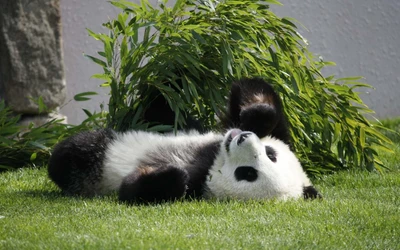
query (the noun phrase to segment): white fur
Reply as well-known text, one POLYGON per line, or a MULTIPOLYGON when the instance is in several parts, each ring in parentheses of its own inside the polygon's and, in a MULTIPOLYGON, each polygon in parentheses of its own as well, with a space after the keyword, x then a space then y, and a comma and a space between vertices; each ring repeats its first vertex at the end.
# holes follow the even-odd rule
POLYGON ((308 186, 311 184, 308 178, 304 172, 298 160, 288 146, 281 141, 270 137, 266 137, 260 140, 255 134, 250 135, 242 144, 238 145, 237 142, 239 135, 235 136, 229 146, 229 154, 225 149, 224 145, 229 136, 229 132, 222 143, 221 151, 210 171, 210 175, 206 184, 209 190, 207 197, 246 199, 255 199, 276 198, 284 200, 290 198, 299 198, 303 196, 303 187, 308 186), (236 181, 234 174, 235 169, 240 166, 251 166, 258 170, 258 178, 253 182, 243 181, 236 181), (277 160, 275 163, 268 158, 265 151, 265 146, 270 146, 277 152, 277 160))
MULTIPOLYGON (((103 193, 118 189, 122 182, 123 178, 133 171, 137 168, 140 160, 149 152, 156 149, 161 148, 165 149, 170 145, 175 145, 184 148, 192 144, 205 144, 216 140, 223 137, 221 135, 210 132, 202 135, 195 131, 187 133, 169 134, 164 135, 140 131, 131 131, 122 134, 118 134, 117 137, 108 148, 105 154, 106 156, 103 173, 103 180, 101 185, 103 193)), ((184 161, 177 156, 174 159, 178 162, 184 161)))

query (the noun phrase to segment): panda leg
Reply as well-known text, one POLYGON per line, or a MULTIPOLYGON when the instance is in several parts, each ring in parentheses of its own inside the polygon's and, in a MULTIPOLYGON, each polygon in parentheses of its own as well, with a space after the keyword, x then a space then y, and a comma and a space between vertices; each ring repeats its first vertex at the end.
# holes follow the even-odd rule
POLYGON ((137 203, 137 204, 144 203, 155 203, 175 200, 184 196, 186 192, 189 179, 189 176, 186 170, 169 165, 164 166, 148 166, 139 168, 126 177, 123 181, 119 190, 119 200, 130 204, 137 203))
POLYGON ((317 191, 319 190, 316 190, 314 186, 308 186, 303 188, 303 193, 304 199, 314 199, 319 198, 317 199, 322 199, 322 195, 317 191))
POLYGON ((249 79, 243 79, 234 83, 231 88, 227 113, 227 116, 223 119, 224 127, 228 128, 233 127, 240 128, 241 130, 254 132, 260 138, 269 135, 281 140, 290 145, 290 137, 285 115, 283 111, 282 103, 279 96, 272 86, 262 79, 260 78, 251 78, 249 79))

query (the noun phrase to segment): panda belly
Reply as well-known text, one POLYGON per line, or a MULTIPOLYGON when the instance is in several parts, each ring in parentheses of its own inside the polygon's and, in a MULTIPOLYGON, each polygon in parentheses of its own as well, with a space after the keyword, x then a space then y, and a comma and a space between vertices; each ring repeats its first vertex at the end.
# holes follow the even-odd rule
MULTIPOLYGON (((103 177, 100 185, 100 192, 104 194, 119 189, 124 179, 131 175, 139 173, 147 174, 160 168, 171 167, 185 170, 194 162, 194 158, 198 150, 208 144, 221 140, 222 136, 212 133, 201 135, 195 132, 187 133, 181 133, 177 135, 170 134, 164 135, 138 131, 134 131, 118 135, 109 147, 106 153, 106 157, 104 161, 103 177)), ((193 176, 194 180, 197 177, 193 176)), ((191 173, 193 171, 187 170, 191 173)))
POLYGON ((141 132, 130 132, 132 133, 118 134, 116 138, 109 146, 105 154, 105 159, 103 165, 103 174, 101 182, 99 186, 100 190, 99 191, 104 194, 118 190, 124 178, 132 172, 136 170, 138 167, 140 159, 143 155, 153 147, 161 143, 161 137, 148 133, 145 134, 141 132))

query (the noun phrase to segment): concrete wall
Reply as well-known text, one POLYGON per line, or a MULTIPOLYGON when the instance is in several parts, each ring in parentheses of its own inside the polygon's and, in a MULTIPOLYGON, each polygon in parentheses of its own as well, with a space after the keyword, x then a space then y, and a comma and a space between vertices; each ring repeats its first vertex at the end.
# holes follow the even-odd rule
POLYGON ((119 12, 117 8, 115 8, 105 0, 61 0, 61 14, 63 33, 63 39, 65 75, 67 84, 67 99, 66 103, 61 109, 61 113, 67 115, 68 119, 68 123, 76 124, 87 118, 81 108, 85 108, 91 111, 95 110, 99 110, 100 103, 104 103, 106 108, 108 101, 107 94, 109 90, 99 87, 101 81, 95 79, 91 79, 92 74, 103 73, 102 68, 85 57, 84 58, 83 53, 94 56, 103 49, 102 43, 93 39, 88 34, 86 28, 88 28, 95 32, 101 32, 105 33, 108 31, 101 25, 111 19, 115 18, 119 12), (89 101, 81 102, 77 102, 73 100, 74 95, 89 91, 94 91, 100 94, 94 97, 89 101))
POLYGON ((363 101, 376 112, 377 117, 382 118, 400 116, 400 77, 398 73, 400 69, 400 0, 301 0, 282 0, 284 7, 273 6, 274 12, 280 16, 287 16, 295 18, 307 27, 308 31, 300 29, 302 34, 309 42, 311 51, 322 56, 324 60, 336 62, 337 66, 331 67, 323 72, 326 75, 334 74, 338 77, 353 76, 363 76, 366 82, 373 86, 375 90, 359 90, 370 92, 362 94, 363 101))
MULTIPOLYGON (((324 0, 280 0, 285 6, 272 6, 273 11, 280 16, 287 16, 295 18, 306 26, 308 30, 300 29, 301 33, 309 42, 311 51, 322 56, 325 60, 337 62, 337 66, 324 71, 325 75, 334 74, 338 77, 353 76, 364 76, 366 82, 374 86, 375 90, 362 94, 362 98, 368 106, 376 111, 376 116, 382 118, 400 116, 400 84, 400 50, 400 0, 338 0, 334 1, 324 0)), ((86 91, 96 91, 102 94, 88 102, 79 102, 71 101, 60 110, 67 115, 69 123, 79 123, 85 116, 81 109, 82 107, 91 110, 99 109, 99 102, 107 103, 106 89, 102 91, 98 86, 100 82, 89 77, 96 73, 101 73, 101 68, 83 57, 82 52, 95 56, 96 51, 101 50, 101 44, 87 35, 86 27, 98 32, 102 30, 101 24, 116 16, 118 10, 104 0, 61 0, 65 66, 68 96, 68 100, 72 99, 75 94, 86 91)))

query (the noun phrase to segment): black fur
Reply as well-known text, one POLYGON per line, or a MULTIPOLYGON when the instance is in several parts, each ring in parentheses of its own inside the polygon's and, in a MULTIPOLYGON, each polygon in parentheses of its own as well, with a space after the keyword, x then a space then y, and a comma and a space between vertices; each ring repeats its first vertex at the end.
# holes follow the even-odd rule
MULTIPOLYGON (((150 123, 155 124, 169 125, 174 126, 175 122, 175 111, 171 109, 168 102, 162 94, 156 87, 149 85, 145 85, 139 91, 145 99, 143 101, 150 104, 144 109, 143 116, 143 120, 150 123)), ((200 132, 205 132, 204 126, 202 121, 197 120, 187 113, 182 113, 185 122, 184 127, 178 127, 179 130, 196 130, 200 132)), ((168 87, 174 90, 178 95, 178 93, 182 94, 183 85, 181 81, 178 77, 175 81, 175 84, 170 83, 163 83, 168 87)))
POLYGON ((217 142, 211 143, 200 149, 200 148, 196 150, 193 159, 187 167, 188 172, 190 177, 188 185, 188 189, 185 197, 197 198, 202 196, 204 191, 204 185, 207 176, 209 172, 209 168, 213 163, 217 155, 220 151, 220 141, 215 141, 217 142))
POLYGON ((172 201, 183 197, 187 189, 189 177, 187 171, 184 169, 170 165, 164 166, 156 166, 154 170, 148 170, 148 171, 141 169, 135 171, 124 179, 120 188, 119 195, 120 201, 128 203, 150 203, 157 202, 172 201))
POLYGON ((239 128, 244 131, 251 131, 261 138, 269 135, 281 140, 290 145, 290 138, 289 131, 285 115, 283 111, 282 103, 279 96, 272 87, 272 86, 260 78, 252 78, 250 79, 243 79, 234 83, 232 85, 229 97, 229 101, 225 117, 222 118, 222 124, 224 128, 239 128))
POLYGON ((272 162, 276 162, 277 160, 277 154, 275 150, 271 147, 270 146, 266 146, 265 149, 266 149, 266 153, 269 158, 272 162))
POLYGON ((241 181, 245 181, 252 182, 258 179, 258 172, 254 167, 248 166, 241 166, 243 167, 238 167, 235 171, 235 176, 236 180, 241 181))
POLYGON ((303 193, 304 199, 322 199, 322 195, 316 190, 314 186, 308 186, 303 188, 303 193))
MULTIPOLYGON (((146 109, 144 113, 144 120, 147 122, 165 125, 169 125, 173 126, 175 123, 175 113, 170 107, 167 101, 161 94, 157 94, 151 103, 146 109)), ((180 130, 196 130, 200 132, 205 132, 203 127, 200 121, 198 121, 191 116, 187 114, 182 114, 186 116, 185 118, 185 123, 186 123, 185 127, 179 127, 180 130)))
POLYGON ((82 132, 68 138, 60 143, 54 148, 53 153, 49 161, 48 168, 49 177, 67 194, 72 194, 85 196, 89 197, 97 194, 90 191, 92 189, 84 187, 87 185, 94 185, 99 181, 102 174, 103 161, 105 157, 105 152, 109 144, 114 138, 114 131, 107 129, 82 132))

